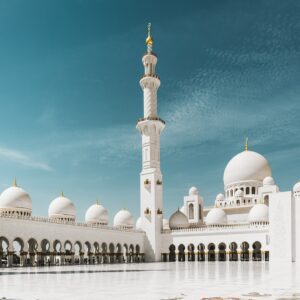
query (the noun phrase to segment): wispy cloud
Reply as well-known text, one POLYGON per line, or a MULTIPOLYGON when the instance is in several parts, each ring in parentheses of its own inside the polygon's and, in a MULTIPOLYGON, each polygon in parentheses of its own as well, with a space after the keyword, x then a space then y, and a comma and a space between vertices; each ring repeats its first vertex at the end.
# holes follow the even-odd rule
POLYGON ((12 162, 21 165, 32 168, 37 169, 48 171, 52 171, 52 169, 48 164, 43 162, 37 161, 25 154, 19 151, 12 149, 11 149, 0 147, 0 159, 12 162))

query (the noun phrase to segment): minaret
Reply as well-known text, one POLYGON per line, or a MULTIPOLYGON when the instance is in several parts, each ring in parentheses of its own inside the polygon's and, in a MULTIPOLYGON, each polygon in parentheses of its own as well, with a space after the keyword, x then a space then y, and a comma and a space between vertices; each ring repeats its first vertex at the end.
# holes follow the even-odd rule
POLYGON ((150 30, 152 25, 148 23, 148 36, 146 40, 147 51, 144 55, 142 60, 144 67, 144 74, 140 80, 140 85, 143 91, 144 103, 144 117, 138 120, 137 127, 142 136, 142 170, 140 174, 140 205, 141 227, 146 233, 147 237, 147 241, 145 249, 146 259, 150 261, 161 261, 161 241, 162 219, 163 202, 162 195, 162 175, 160 169, 160 135, 165 126, 165 122, 157 116, 157 91, 160 85, 160 80, 155 71, 157 60, 157 56, 152 52, 153 41, 150 30))

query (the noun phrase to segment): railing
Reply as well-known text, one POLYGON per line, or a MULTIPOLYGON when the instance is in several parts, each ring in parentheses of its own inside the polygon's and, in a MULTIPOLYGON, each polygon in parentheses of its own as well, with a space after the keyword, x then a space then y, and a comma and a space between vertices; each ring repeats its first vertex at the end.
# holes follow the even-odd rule
POLYGON ((218 225, 212 225, 208 226, 204 225, 196 227, 185 228, 181 228, 169 230, 163 230, 163 233, 168 233, 173 232, 171 233, 190 232, 200 231, 203 232, 222 231, 226 231, 230 230, 231 231, 255 229, 268 229, 269 227, 269 223, 267 222, 263 222, 265 223, 257 223, 253 224, 243 223, 236 224, 218 225))
POLYGON ((148 120, 160 121, 161 122, 164 124, 165 124, 165 121, 158 117, 147 117, 143 118, 139 118, 137 122, 137 123, 140 122, 148 120))
POLYGON ((50 223, 60 224, 74 226, 83 227, 96 228, 109 230, 120 231, 135 232, 142 233, 143 231, 131 228, 125 227, 114 227, 106 225, 96 224, 90 224, 82 222, 69 221, 63 220, 53 219, 45 217, 27 216, 8 216, 0 215, 0 220, 1 218, 10 219, 17 219, 21 220, 37 222, 50 223))

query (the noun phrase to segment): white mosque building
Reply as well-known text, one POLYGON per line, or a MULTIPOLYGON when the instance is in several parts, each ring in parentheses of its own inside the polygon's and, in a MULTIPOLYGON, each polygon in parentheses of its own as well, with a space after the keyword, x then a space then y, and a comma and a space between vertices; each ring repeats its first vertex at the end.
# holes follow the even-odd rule
POLYGON ((140 81, 144 97, 144 117, 139 119, 136 126, 142 137, 142 170, 140 174, 140 215, 135 225, 133 217, 128 210, 122 209, 114 216, 113 225, 109 227, 109 213, 101 204, 96 203, 87 209, 84 223, 76 220, 76 208, 72 201, 62 194, 50 203, 47 217, 32 216, 32 201, 30 195, 14 182, 12 186, 3 191, 0 196, 0 258, 1 266, 31 266, 77 264, 89 264, 158 261, 265 261, 300 262, 300 182, 295 184, 292 191, 281 192, 272 177, 272 171, 267 159, 260 154, 249 150, 247 142, 244 151, 234 156, 227 165, 224 172, 224 193, 217 194, 214 207, 206 207, 200 192, 196 187, 191 187, 183 200, 183 207, 172 214, 169 219, 164 219, 163 200, 163 180, 160 168, 160 135, 166 124, 157 114, 157 91, 160 85, 160 80, 156 73, 157 57, 152 50, 153 41, 149 29, 146 41, 147 50, 142 59, 145 71, 140 81))

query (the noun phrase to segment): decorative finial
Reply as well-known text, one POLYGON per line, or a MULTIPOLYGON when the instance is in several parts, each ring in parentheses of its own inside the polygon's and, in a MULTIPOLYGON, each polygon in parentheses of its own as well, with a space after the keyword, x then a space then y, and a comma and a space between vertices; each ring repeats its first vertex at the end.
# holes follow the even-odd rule
POLYGON ((64 192, 62 190, 61 195, 61 197, 64 197, 64 192))
POLYGON ((12 184, 13 187, 18 187, 16 178, 14 178, 14 180, 12 184))
POLYGON ((97 197, 96 202, 97 203, 95 204, 100 205, 99 203, 99 199, 97 197))
POLYGON ((146 45, 151 48, 153 44, 153 40, 151 36, 151 23, 148 23, 148 35, 146 39, 146 45))
POLYGON ((248 137, 246 137, 245 144, 245 151, 248 151, 248 137))

